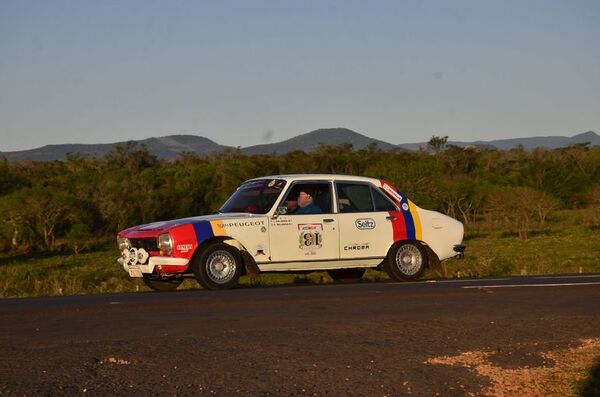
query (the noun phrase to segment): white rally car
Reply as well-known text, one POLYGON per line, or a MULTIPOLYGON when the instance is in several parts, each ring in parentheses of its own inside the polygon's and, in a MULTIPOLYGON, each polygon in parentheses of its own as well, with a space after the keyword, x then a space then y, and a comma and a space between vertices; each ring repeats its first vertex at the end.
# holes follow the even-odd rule
POLYGON ((118 233, 117 242, 122 255, 118 260, 131 277, 142 277, 148 286, 157 291, 175 290, 185 277, 194 277, 205 289, 225 289, 236 285, 240 276, 247 273, 270 272, 297 272, 326 270, 334 280, 359 279, 367 268, 383 269, 393 280, 415 280, 420 278, 428 266, 453 257, 463 257, 463 223, 440 213, 420 208, 386 181, 358 176, 308 174, 267 176, 246 181, 237 189, 216 214, 148 224, 129 228, 118 233))

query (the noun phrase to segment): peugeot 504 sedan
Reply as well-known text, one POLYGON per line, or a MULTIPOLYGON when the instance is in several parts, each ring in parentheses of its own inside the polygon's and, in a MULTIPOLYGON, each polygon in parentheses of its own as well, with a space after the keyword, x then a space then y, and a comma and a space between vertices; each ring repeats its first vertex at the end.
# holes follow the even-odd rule
POLYGON ((118 233, 117 243, 122 255, 118 260, 131 277, 140 277, 151 288, 158 291, 174 290, 187 278, 195 278, 204 289, 226 289, 236 285, 241 275, 265 272, 292 272, 327 271, 334 280, 360 279, 368 267, 383 270, 394 280, 419 280, 429 266, 454 257, 462 257, 465 247, 462 243, 464 229, 462 223, 441 213, 420 208, 385 180, 357 176, 304 174, 267 176, 246 181, 233 193, 216 214, 152 223, 129 228, 118 233))

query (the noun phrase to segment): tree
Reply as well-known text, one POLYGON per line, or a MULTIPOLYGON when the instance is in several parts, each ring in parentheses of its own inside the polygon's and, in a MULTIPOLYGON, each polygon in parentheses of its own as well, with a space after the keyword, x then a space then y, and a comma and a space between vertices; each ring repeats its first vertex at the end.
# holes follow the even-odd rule
POLYGON ((119 229, 141 223, 149 222, 157 219, 157 214, 160 210, 161 202, 155 197, 162 183, 158 178, 158 171, 161 167, 161 163, 144 147, 138 148, 134 143, 129 143, 123 146, 118 146, 106 156, 98 172, 101 176, 93 199, 95 204, 105 221, 105 225, 111 230, 119 229))
POLYGON ((53 187, 36 187, 22 189, 5 198, 5 202, 3 206, 3 215, 4 221, 12 225, 14 231, 13 236, 13 246, 18 246, 20 237, 30 236, 28 242, 36 246, 43 244, 44 249, 51 249, 54 244, 57 231, 67 220, 67 215, 70 209, 69 199, 65 194, 53 187))
POLYGON ((21 187, 22 181, 15 173, 14 168, 4 157, 0 157, 0 196, 6 195, 13 191, 17 190, 21 187))
POLYGON ((433 135, 430 139, 427 145, 429 150, 436 154, 442 151, 443 151, 446 146, 448 140, 448 136, 444 136, 442 137, 433 135))
POLYGON ((72 225, 69 231, 66 235, 67 243, 76 255, 83 249, 85 249, 88 245, 90 237, 89 227, 83 223, 77 223, 72 225))
POLYGON ((491 188, 489 184, 485 183, 480 183, 466 176, 460 176, 452 179, 446 178, 441 181, 441 188, 443 192, 441 195, 445 213, 450 216, 462 220, 463 223, 467 224, 474 221, 476 214, 481 210, 483 203, 491 188))
POLYGON ((530 230, 533 219, 537 217, 540 222, 544 222, 549 212, 557 207, 552 204, 557 201, 543 192, 527 187, 502 187, 493 192, 488 198, 487 203, 487 210, 492 218, 506 224, 516 226, 518 233, 520 239, 528 239, 528 231, 530 230))

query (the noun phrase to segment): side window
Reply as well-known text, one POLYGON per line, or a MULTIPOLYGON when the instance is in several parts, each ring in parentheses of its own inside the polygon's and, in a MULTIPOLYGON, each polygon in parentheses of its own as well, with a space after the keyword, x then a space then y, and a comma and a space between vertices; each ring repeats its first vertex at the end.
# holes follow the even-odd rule
POLYGON ((338 198, 338 207, 340 213, 365 212, 372 212, 374 209, 371 193, 369 185, 363 184, 358 184, 339 182, 336 186, 338 198))
POLYGON ((385 212, 393 211, 397 211, 396 207, 382 192, 375 188, 371 187, 372 192, 376 211, 387 211, 385 212))
POLYGON ((332 213, 332 205, 331 184, 327 182, 315 183, 308 183, 300 182, 292 185, 282 204, 287 207, 288 214, 294 215, 328 213, 332 213))

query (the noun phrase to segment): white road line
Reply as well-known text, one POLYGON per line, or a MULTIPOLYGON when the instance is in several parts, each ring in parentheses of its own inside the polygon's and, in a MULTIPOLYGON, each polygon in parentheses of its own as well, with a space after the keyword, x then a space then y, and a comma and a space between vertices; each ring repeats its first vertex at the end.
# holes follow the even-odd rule
POLYGON ((502 285, 487 285, 467 286, 463 286, 460 288, 467 289, 471 289, 494 288, 507 288, 530 287, 548 287, 569 286, 573 286, 596 285, 600 285, 600 282, 589 282, 585 283, 564 283, 542 284, 520 284, 502 285))
POLYGON ((482 282, 499 281, 510 280, 510 278, 495 278, 489 279, 491 278, 481 279, 470 279, 466 278, 464 279, 444 280, 435 280, 435 282, 444 283, 454 283, 463 282, 461 283, 470 282, 482 282))
MULTIPOLYGON (((414 281, 410 282, 408 281, 396 282, 392 281, 386 282, 383 284, 394 286, 402 285, 423 284, 425 283, 430 284, 453 283, 467 283, 482 282, 499 281, 510 280, 510 278, 505 278, 483 279, 469 279, 465 278, 465 279, 441 280, 432 279, 426 280, 414 281)), ((338 284, 341 285, 354 285, 352 284, 338 284)))
POLYGON ((531 276, 531 278, 540 279, 545 279, 572 278, 600 278, 600 275, 596 274, 597 275, 568 275, 562 276, 558 275, 552 276, 531 276))

